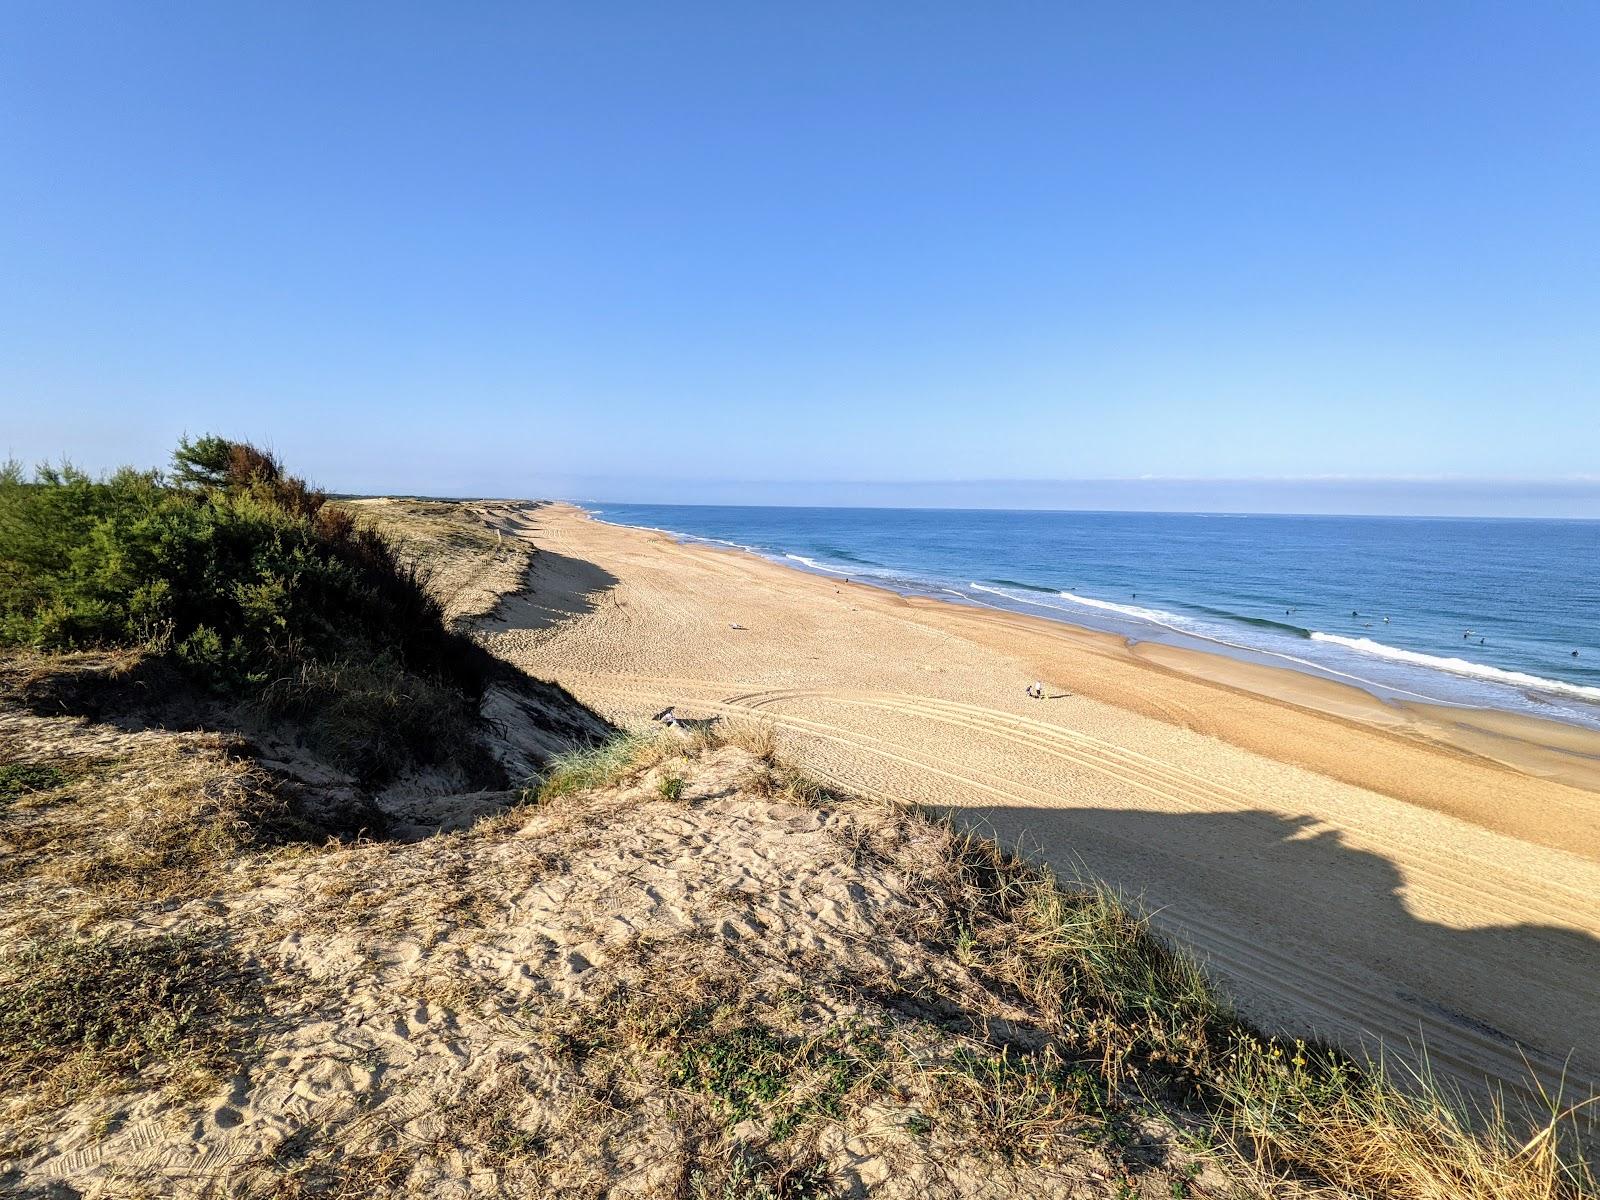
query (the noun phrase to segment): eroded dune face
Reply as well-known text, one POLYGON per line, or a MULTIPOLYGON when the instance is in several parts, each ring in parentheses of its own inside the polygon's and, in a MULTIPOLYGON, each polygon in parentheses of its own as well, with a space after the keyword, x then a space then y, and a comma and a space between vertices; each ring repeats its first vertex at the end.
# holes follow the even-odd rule
MULTIPOLYGON (((881 806, 817 798, 749 750, 665 741, 609 784, 502 811, 457 832, 409 842, 283 847, 241 856, 163 905, 120 897, 117 944, 166 945, 217 974, 194 982, 195 1007, 183 1035, 130 1062, 59 1061, 10 1090, 4 1181, 21 1194, 212 1195, 683 1195, 763 1195, 777 1178, 812 1178, 889 1197, 1101 1193, 1137 1169, 1142 1193, 1165 1196, 1200 1173, 1161 1126, 1136 1121, 1110 1159, 1081 1138, 1087 1120, 1103 1123, 1108 1097, 1084 1076, 1069 1087, 1012 1088, 1007 1072, 1061 1071, 1061 1013, 1040 1013, 974 968, 1016 935, 951 911, 958 840, 947 830, 881 806), (969 944, 958 960, 947 939, 960 926, 969 944), (79 1082, 64 1092, 53 1077, 70 1068, 79 1082), (994 1104, 1010 1102, 1010 1124, 995 1124, 994 1104)), ((107 738, 173 739, 172 753, 225 769, 179 733, 110 734, 64 719, 26 730, 97 754, 130 749, 107 738)))

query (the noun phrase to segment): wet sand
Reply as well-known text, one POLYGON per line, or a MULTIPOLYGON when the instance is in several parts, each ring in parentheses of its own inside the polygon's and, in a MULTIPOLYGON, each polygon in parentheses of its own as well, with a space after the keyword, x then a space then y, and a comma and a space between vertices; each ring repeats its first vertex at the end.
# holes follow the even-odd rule
POLYGON ((497 650, 621 722, 635 725, 669 703, 687 714, 770 719, 790 755, 842 788, 938 807, 1071 873, 1104 878, 1154 910, 1159 927, 1200 954, 1249 1017, 1274 1028, 1397 1053, 1425 1043, 1433 1066, 1467 1081, 1567 1078, 1568 1091, 1600 1088, 1600 734, 1513 715, 1383 703, 1353 688, 1273 668, 1103 634, 1044 619, 916 598, 781 567, 750 555, 679 544, 661 534, 600 524, 568 506, 484 505, 486 522, 537 547, 529 588, 492 623, 497 650), (1042 678, 1050 698, 1030 701, 1023 687, 1042 678))

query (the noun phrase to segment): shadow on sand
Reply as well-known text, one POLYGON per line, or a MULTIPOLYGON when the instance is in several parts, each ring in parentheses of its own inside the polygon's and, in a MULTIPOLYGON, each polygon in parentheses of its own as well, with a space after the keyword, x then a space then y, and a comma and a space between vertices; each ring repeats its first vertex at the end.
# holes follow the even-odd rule
POLYGON ((510 630, 540 630, 595 610, 607 592, 618 583, 617 577, 593 563, 539 548, 534 555, 520 591, 505 597, 496 612, 477 626, 486 632, 502 632, 510 630))
POLYGON ((1482 1095, 1486 1078, 1526 1097, 1530 1075, 1571 1102, 1600 1092, 1600 940, 1568 928, 1533 923, 1459 929, 1418 916, 1407 905, 1401 872, 1382 855, 1347 845, 1339 832, 1314 820, 1259 810, 1229 813, 1169 813, 1085 808, 1062 810, 971 806, 951 810, 956 820, 1051 864, 1061 877, 1104 880, 1154 914, 1156 926, 1198 955, 1248 1019, 1271 1030, 1314 1037, 1412 1063, 1422 1048, 1435 1074, 1482 1095))

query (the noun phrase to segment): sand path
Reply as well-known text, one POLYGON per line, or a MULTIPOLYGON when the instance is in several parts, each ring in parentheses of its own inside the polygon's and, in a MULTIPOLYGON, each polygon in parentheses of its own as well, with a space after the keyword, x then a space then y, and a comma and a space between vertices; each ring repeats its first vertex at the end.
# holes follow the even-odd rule
POLYGON ((1390 1051, 1425 1043, 1433 1066, 1465 1079, 1568 1081, 1568 1091, 1600 1088, 1600 796, 1591 791, 1600 738, 1541 723, 1392 709, 1345 689, 1196 656, 1204 662, 1033 619, 913 599, 593 521, 566 507, 485 507, 486 522, 539 546, 528 595, 507 605, 493 627, 502 653, 626 724, 672 702, 689 714, 756 714, 774 723, 792 755, 843 788, 943 807, 1071 873, 1079 869, 1143 897, 1163 928, 1197 950, 1253 1018, 1269 1025, 1390 1051), (1051 700, 1027 700, 1022 684, 1037 676, 1051 684, 1051 700), (1440 743, 1447 742, 1520 763, 1519 771, 1440 743))

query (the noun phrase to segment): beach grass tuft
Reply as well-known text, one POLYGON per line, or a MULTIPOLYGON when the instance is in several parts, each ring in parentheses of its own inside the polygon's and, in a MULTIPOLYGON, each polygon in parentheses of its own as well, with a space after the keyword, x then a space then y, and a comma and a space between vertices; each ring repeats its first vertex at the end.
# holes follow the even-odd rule
POLYGON ((624 733, 597 745, 567 752, 554 757, 535 787, 530 789, 537 802, 543 802, 580 792, 611 787, 640 774, 680 748, 668 744, 664 735, 624 733))

